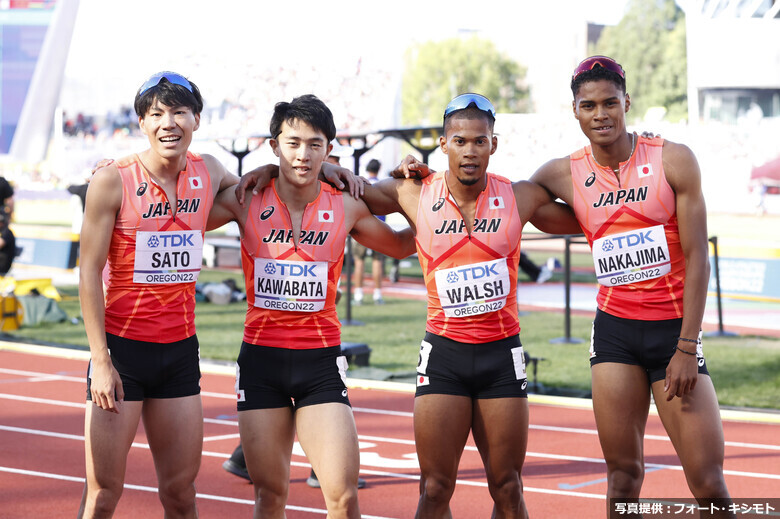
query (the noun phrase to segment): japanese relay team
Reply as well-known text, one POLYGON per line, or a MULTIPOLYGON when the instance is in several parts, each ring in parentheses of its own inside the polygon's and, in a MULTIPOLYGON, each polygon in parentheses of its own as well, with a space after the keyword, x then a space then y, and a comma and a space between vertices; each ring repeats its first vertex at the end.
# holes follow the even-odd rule
MULTIPOLYGON (((195 479, 200 468, 203 436, 198 339, 195 328, 195 285, 200 271, 205 232, 232 221, 238 223, 247 305, 243 342, 237 346, 236 389, 241 447, 254 489, 256 518, 285 517, 293 446, 296 436, 311 465, 331 518, 360 518, 358 493, 360 461, 357 431, 349 400, 336 305, 347 237, 352 237, 368 249, 400 259, 417 253, 427 289, 427 322, 421 336, 414 402, 414 437, 421 476, 416 518, 448 518, 461 455, 471 433, 482 459, 493 504, 492 518, 525 518, 535 514, 526 508, 521 474, 528 442, 529 414, 525 358, 516 302, 522 231, 526 223, 551 234, 586 234, 600 288, 590 347, 594 413, 607 471, 606 517, 619 517, 621 503, 638 502, 644 473, 642 438, 652 397, 679 458, 691 492, 700 504, 721 505, 731 503, 723 476, 724 442, 716 395, 703 356, 701 328, 709 273, 705 208, 697 159, 685 145, 626 131, 630 100, 622 67, 608 56, 591 56, 580 63, 571 77, 573 113, 589 145, 543 164, 527 181, 512 182, 488 169, 499 142, 494 130, 496 112, 490 100, 476 92, 456 95, 444 109, 440 148, 447 158, 447 170, 435 173, 410 155, 385 180, 368 182, 327 161, 337 131, 330 109, 312 94, 276 103, 270 123, 270 146, 279 163, 262 166, 239 180, 213 157, 189 151, 204 104, 199 90, 191 80, 171 71, 152 75, 137 91, 134 106, 149 148, 98 168, 88 188, 81 244, 80 296, 91 356, 87 376, 85 426, 86 482, 78 517, 111 517, 122 494, 128 453, 142 419, 154 463, 165 518, 197 518, 195 479), (376 217, 398 212, 409 226, 398 232, 376 217)), ((735 517, 726 508, 710 517, 735 517)))

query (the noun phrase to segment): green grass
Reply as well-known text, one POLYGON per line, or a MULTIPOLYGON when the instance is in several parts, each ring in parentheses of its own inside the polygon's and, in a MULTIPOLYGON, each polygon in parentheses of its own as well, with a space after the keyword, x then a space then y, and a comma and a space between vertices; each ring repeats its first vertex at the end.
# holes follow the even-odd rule
MULTIPOLYGON (((734 337, 706 337, 705 352, 709 369, 716 387, 721 405, 763 408, 778 408, 777 396, 780 392, 780 339, 749 336, 734 337)), ((413 375, 417 360, 419 345, 424 333, 426 311, 425 302, 388 298, 385 305, 378 306, 371 304, 352 307, 352 320, 364 322, 363 326, 343 326, 342 341, 365 343, 372 349, 370 364, 374 376, 399 377, 413 375)), ((520 316, 522 343, 531 356, 539 358, 537 380, 547 391, 568 394, 587 394, 590 389, 590 374, 588 358, 588 343, 592 318, 574 314, 571 319, 571 337, 584 341, 580 343, 551 343, 551 339, 564 336, 564 316, 558 312, 533 312, 520 316)), ((203 358, 234 361, 240 346, 246 305, 242 302, 225 305, 198 303, 196 310, 196 323, 203 358)), ((9 334, 13 337, 35 341, 74 345, 88 348, 83 323, 73 324, 67 322, 22 328, 9 334)), ((59 289, 64 297, 60 305, 71 318, 80 316, 76 287, 64 287, 59 289)), ((242 287, 240 273, 223 271, 202 271, 200 282, 217 282, 229 278, 235 279, 242 287)), ((338 309, 342 320, 346 318, 346 308, 343 300, 338 309)), ((529 381, 534 379, 529 365, 529 381)))

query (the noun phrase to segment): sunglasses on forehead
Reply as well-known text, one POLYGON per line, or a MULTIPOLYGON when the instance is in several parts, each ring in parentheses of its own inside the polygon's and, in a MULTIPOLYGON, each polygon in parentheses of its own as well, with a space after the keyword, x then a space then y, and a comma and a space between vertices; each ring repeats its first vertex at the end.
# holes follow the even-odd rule
POLYGON ((495 109, 489 100, 485 97, 481 95, 472 93, 466 93, 455 97, 447 106, 444 113, 444 118, 456 111, 462 110, 474 105, 476 108, 489 114, 495 119, 496 112, 495 109))
POLYGON ((180 85, 184 87, 192 93, 193 89, 189 81, 181 75, 171 72, 161 72, 151 76, 146 82, 144 82, 139 91, 139 96, 144 94, 148 90, 158 85, 162 79, 166 79, 170 83, 180 85))
POLYGON ((613 59, 605 56, 592 56, 582 61, 576 68, 572 77, 573 80, 583 73, 591 70, 598 66, 599 66, 607 70, 618 74, 621 78, 625 78, 624 72, 621 66, 613 59))

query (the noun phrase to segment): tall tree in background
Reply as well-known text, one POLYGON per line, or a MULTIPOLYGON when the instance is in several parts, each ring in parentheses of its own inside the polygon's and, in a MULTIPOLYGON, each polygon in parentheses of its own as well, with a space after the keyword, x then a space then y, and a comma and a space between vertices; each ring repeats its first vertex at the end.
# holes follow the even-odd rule
POLYGON ((402 92, 402 124, 406 126, 441 124, 444 106, 455 96, 465 92, 477 92, 488 97, 499 112, 527 112, 530 104, 528 88, 524 84, 526 69, 516 62, 501 54, 491 41, 472 36, 468 38, 453 38, 436 42, 428 42, 417 45, 407 50, 402 92))
POLYGON ((643 118, 648 108, 661 106, 667 109, 666 119, 674 122, 687 118, 687 79, 686 34, 684 13, 673 0, 629 0, 622 20, 615 26, 605 27, 592 53, 611 56, 623 65, 626 71, 627 89, 631 97, 632 106, 628 119, 634 121, 643 118))

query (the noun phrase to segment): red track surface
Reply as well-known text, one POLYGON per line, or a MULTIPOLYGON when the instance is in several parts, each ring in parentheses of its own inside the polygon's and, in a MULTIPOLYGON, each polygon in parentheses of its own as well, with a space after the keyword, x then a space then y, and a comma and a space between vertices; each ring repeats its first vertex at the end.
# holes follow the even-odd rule
MULTIPOLYGON (((86 360, 3 350, 0 346, 0 518, 30 518, 75 517, 81 496, 84 476, 83 430, 86 360)), ((541 403, 544 399, 532 397, 529 450, 524 471, 525 496, 532 518, 599 518, 604 516, 605 471, 591 410, 564 399, 564 405, 541 403)), ((359 493, 363 517, 412 518, 416 506, 419 474, 415 460, 412 427, 413 394, 408 392, 353 387, 350 392, 361 442, 361 474, 369 485, 359 493)), ((252 517, 252 486, 220 468, 239 440, 231 375, 204 372, 202 381, 205 423, 204 455, 197 483, 201 518, 252 517)), ((736 415, 736 420, 725 418, 727 482, 733 497, 764 498, 780 496, 780 416, 736 415)), ((656 415, 650 415, 645 443, 647 470, 642 497, 665 498, 690 497, 679 462, 656 415)), ((155 492, 156 478, 141 427, 129 457, 125 488, 115 518, 162 517, 162 510, 155 492)), ((460 465, 459 481, 452 504, 454 516, 470 518, 489 517, 491 505, 479 456, 470 441, 460 465)), ((304 484, 309 470, 305 456, 294 454, 287 518, 324 517, 324 504, 320 491, 304 484)))

